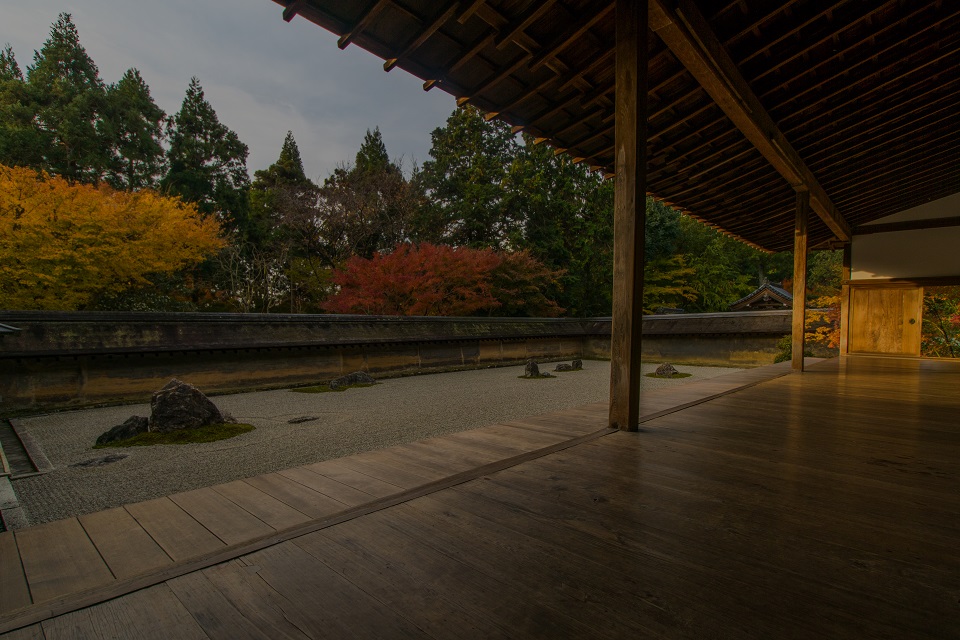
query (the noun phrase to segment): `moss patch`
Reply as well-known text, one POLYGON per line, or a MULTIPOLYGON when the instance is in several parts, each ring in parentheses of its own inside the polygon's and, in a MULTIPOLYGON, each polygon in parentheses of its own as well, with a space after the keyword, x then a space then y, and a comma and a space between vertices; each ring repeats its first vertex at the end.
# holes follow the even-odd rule
POLYGON ((327 384, 305 387, 292 388, 290 391, 302 393, 315 393, 342 392, 352 388, 360 388, 373 386, 377 383, 369 384, 358 384, 348 385, 334 389, 331 389, 327 384))
POLYGON ((146 432, 125 440, 118 441, 103 445, 96 445, 92 448, 98 449, 118 447, 147 446, 166 444, 183 444, 213 442, 234 437, 255 429, 253 425, 238 423, 221 423, 196 428, 176 430, 168 433, 146 432))
POLYGON ((690 377, 694 374, 688 373, 681 373, 677 373, 672 375, 659 375, 655 373, 651 373, 643 374, 647 377, 663 379, 677 379, 690 377))
POLYGON ((517 375, 518 379, 527 380, 554 379, 558 377, 550 374, 541 373, 541 375, 534 377, 525 376, 525 375, 518 376, 517 375))

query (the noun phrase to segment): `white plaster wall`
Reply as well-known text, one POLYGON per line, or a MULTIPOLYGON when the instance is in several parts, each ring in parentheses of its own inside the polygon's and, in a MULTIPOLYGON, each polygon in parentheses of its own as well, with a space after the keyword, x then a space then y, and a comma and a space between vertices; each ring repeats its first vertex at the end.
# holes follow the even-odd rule
POLYGON ((919 220, 946 217, 952 217, 960 215, 960 192, 938 200, 932 201, 865 224, 864 226, 887 223, 919 220))
MULTIPOLYGON (((851 279, 868 279, 960 276, 960 227, 945 227, 944 228, 878 233, 853 237, 851 251, 851 279)), ((880 219, 871 224, 960 216, 960 193, 880 219)))

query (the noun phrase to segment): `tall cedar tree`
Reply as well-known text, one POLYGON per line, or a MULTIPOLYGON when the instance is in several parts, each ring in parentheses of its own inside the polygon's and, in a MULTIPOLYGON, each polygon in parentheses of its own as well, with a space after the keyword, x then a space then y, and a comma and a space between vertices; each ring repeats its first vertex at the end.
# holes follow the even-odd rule
POLYGON ((248 232, 248 240, 254 247, 265 248, 279 240, 280 228, 290 200, 307 197, 315 201, 314 193, 317 187, 307 177, 304 170, 300 153, 292 132, 288 131, 284 140, 278 160, 266 169, 256 171, 250 189, 250 204, 248 232))
POLYGON ((170 146, 167 154, 168 170, 160 185, 168 193, 182 197, 186 201, 195 203, 203 214, 216 216, 229 231, 245 234, 247 230, 249 179, 246 166, 248 148, 231 129, 220 123, 214 109, 206 99, 198 78, 192 77, 180 110, 167 124, 167 134, 170 146))
POLYGON ((0 164, 40 167, 43 163, 43 148, 40 138, 40 133, 33 124, 34 112, 32 101, 27 92, 28 88, 22 72, 11 47, 8 43, 0 54, 0 164))
POLYGON ((431 160, 426 161, 417 176, 418 185, 425 197, 426 204, 420 209, 415 226, 416 238, 421 241, 439 242, 460 246, 487 247, 505 247, 513 227, 512 212, 505 201, 504 184, 509 166, 517 151, 517 142, 508 125, 497 121, 486 121, 480 112, 471 105, 454 110, 444 126, 432 132, 431 160))
POLYGON ((41 168, 70 180, 97 184, 104 174, 109 162, 110 144, 104 129, 103 116, 106 90, 95 64, 80 43, 77 29, 68 13, 61 13, 52 27, 49 37, 35 57, 27 73, 27 96, 33 109, 33 121, 38 135, 35 141, 40 147, 27 150, 28 154, 20 163, 36 166, 34 160, 38 154, 42 154, 41 168))
POLYGON ((153 100, 149 88, 137 69, 131 68, 125 72, 121 80, 108 88, 106 98, 106 126, 112 143, 113 153, 110 159, 108 182, 117 189, 134 190, 155 186, 165 167, 164 151, 161 145, 163 137, 163 124, 167 116, 153 100))

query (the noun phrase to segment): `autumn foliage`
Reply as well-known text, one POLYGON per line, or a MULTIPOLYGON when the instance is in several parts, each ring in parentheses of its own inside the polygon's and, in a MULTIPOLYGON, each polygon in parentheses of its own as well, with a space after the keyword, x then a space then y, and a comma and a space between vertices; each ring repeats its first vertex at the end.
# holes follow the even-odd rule
POLYGON ((132 193, 114 191, 108 187, 77 184, 26 168, 16 168, 0 165, 0 308, 73 310, 85 308, 96 297, 150 284, 150 275, 170 273, 199 262, 224 246, 219 225, 214 219, 200 217, 195 206, 148 190, 132 193))
POLYGON ((327 311, 339 313, 436 316, 515 315, 557 316, 564 310, 543 295, 542 289, 561 274, 545 267, 526 252, 498 253, 489 248, 479 249, 424 243, 418 246, 402 243, 390 254, 376 254, 369 260, 354 255, 333 278, 338 291, 325 305, 327 311))

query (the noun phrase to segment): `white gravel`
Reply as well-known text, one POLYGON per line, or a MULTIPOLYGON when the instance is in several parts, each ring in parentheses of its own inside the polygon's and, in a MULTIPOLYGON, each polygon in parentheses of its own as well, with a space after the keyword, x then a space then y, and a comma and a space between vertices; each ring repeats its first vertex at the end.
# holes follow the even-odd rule
MULTIPOLYGON (((374 387, 350 389, 341 393, 310 394, 279 390, 213 397, 214 402, 238 421, 255 425, 255 430, 237 437, 212 443, 102 449, 91 449, 97 436, 133 415, 149 415, 149 404, 117 406, 51 414, 21 419, 20 425, 35 438, 55 468, 47 474, 14 480, 14 489, 32 525, 360 452, 608 399, 609 390, 609 362, 584 361, 584 371, 558 374, 554 379, 520 380, 522 366, 387 379, 374 387), (126 454, 125 459, 98 467, 77 468, 69 465, 110 454, 126 454), (318 420, 289 425, 288 420, 304 416, 318 416, 318 420)), ((644 390, 713 377, 741 369, 677 365, 678 370, 694 376, 675 380, 642 378, 644 390)), ((657 366, 644 364, 645 372, 657 366)))

